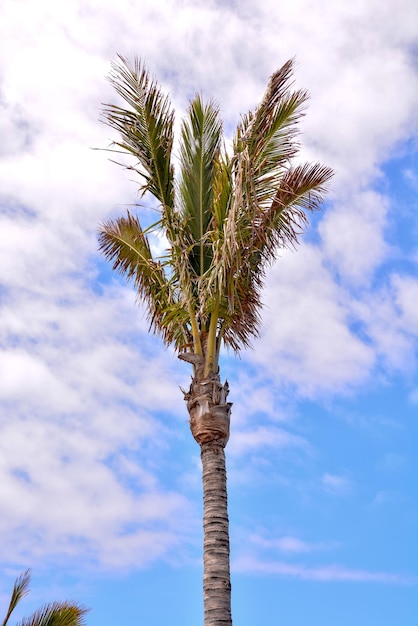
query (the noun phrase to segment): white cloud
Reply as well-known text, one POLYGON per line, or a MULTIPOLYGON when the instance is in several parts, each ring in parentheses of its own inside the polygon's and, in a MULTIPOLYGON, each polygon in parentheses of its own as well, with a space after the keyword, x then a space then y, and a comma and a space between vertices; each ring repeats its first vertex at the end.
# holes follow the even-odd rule
POLYGON ((414 405, 417 404, 418 404, 418 388, 414 388, 410 393, 408 399, 410 403, 414 405))
POLYGON ((387 257, 390 250, 384 238, 384 229, 386 225, 387 201, 384 197, 374 192, 368 191, 358 193, 353 197, 340 203, 337 210, 326 213, 319 227, 323 243, 323 252, 326 258, 334 267, 344 282, 358 286, 369 286, 374 272, 387 257))
MULTIPOLYGON (((0 353, 0 367, 4 374, 0 383, 0 398, 7 400, 11 400, 21 397, 24 391, 26 401, 36 399, 54 407, 54 395, 57 401, 63 394, 65 388, 42 360, 21 350, 8 350, 0 353)), ((67 403, 70 398, 66 398, 67 403)))
POLYGON ((322 582, 339 581, 375 582, 393 584, 416 584, 416 579, 401 574, 348 567, 340 564, 332 563, 321 565, 316 562, 322 553, 326 553, 342 548, 340 544, 334 541, 322 541, 318 542, 306 541, 292 535, 272 536, 267 537, 265 532, 257 532, 245 537, 245 540, 241 540, 237 555, 232 562, 232 569, 236 572, 251 574, 259 574, 268 576, 275 575, 287 578, 294 578, 302 580, 313 580, 322 582), (275 558, 278 552, 282 558, 275 558))
POLYGON ((67 417, 61 411, 59 422, 27 413, 20 416, 5 414, 1 423, 2 434, 0 449, 2 477, 0 488, 0 503, 3 513, 0 525, 3 559, 20 561, 30 551, 35 561, 42 560, 48 562, 52 555, 70 557, 82 550, 82 562, 97 563, 107 566, 140 566, 169 551, 185 533, 184 519, 192 520, 193 516, 186 499, 177 493, 164 488, 150 473, 153 469, 153 458, 148 455, 146 443, 152 436, 154 440, 153 451, 158 450, 158 431, 164 447, 164 436, 159 425, 147 415, 125 409, 122 414, 118 406, 106 407, 98 403, 96 415, 92 410, 89 420, 81 411, 67 417))
POLYGON ((281 552, 295 555, 300 554, 326 550, 335 548, 335 543, 318 543, 308 542, 292 536, 283 536, 278 538, 268 539, 260 535, 251 535, 249 539, 250 542, 266 550, 270 553, 274 550, 281 552))
POLYGON ((393 490, 388 489, 384 489, 377 492, 371 503, 373 507, 387 507, 394 506, 398 507, 403 500, 403 495, 393 490))
POLYGON ((380 287, 372 288, 371 275, 386 258, 384 252, 387 247, 377 224, 376 237, 368 247, 366 238, 361 242, 347 229, 339 241, 334 238, 332 252, 327 241, 336 225, 332 216, 324 225, 325 232, 329 228, 324 249, 304 243, 296 253, 285 251, 270 272, 264 297, 265 307, 263 312, 264 328, 261 339, 255 342, 255 352, 249 353, 249 360, 264 367, 265 375, 278 384, 294 384, 299 393, 311 397, 350 391, 355 386, 367 383, 376 369, 390 374, 394 371, 409 373, 416 368, 416 339, 418 326, 416 302, 418 298, 416 277, 392 273, 380 287), (343 279, 342 283, 337 282, 328 262, 330 256, 343 279), (358 283, 354 292, 349 287, 351 282, 358 283), (355 244, 350 250, 349 239, 355 244))
POLYGON ((172 376, 173 356, 162 351, 148 335, 129 290, 110 286, 102 296, 68 279, 60 284, 64 294, 53 285, 51 291, 33 284, 31 290, 10 291, 4 302, 11 307, 2 311, 1 337, 5 348, 0 354, 0 396, 2 403, 0 452, 3 479, 0 486, 2 553, 2 559, 21 561, 29 551, 34 561, 48 561, 51 556, 73 558, 81 552, 83 562, 97 562, 104 566, 144 565, 155 558, 165 556, 185 534, 183 523, 177 526, 176 519, 194 519, 186 499, 174 490, 165 489, 157 477, 154 455, 166 447, 171 431, 153 416, 168 410, 173 417, 184 412, 181 394, 172 376), (153 452, 147 449, 151 439, 153 452))
POLYGON ((379 358, 379 366, 391 373, 395 371, 412 372, 416 366, 415 346, 418 326, 417 314, 415 304, 418 293, 418 281, 410 276, 401 276, 394 274, 388 277, 388 284, 367 294, 367 298, 351 302, 351 309, 353 314, 363 325, 375 353, 379 358))
POLYGON ((240 430, 252 427, 255 423, 259 424, 264 420, 278 424, 290 423, 295 417, 295 407, 293 401, 280 386, 272 385, 270 380, 261 372, 254 367, 250 368, 252 354, 249 350, 240 360, 234 355, 222 355, 220 362, 221 373, 230 383, 230 395, 228 399, 233 403, 232 412, 232 428, 240 430))
POLYGON ((391 573, 370 571, 366 570, 348 568, 340 565, 310 566, 280 561, 265 561, 252 557, 243 557, 236 560, 233 564, 233 570, 238 572, 263 574, 267 575, 271 574, 281 576, 287 578, 293 578, 305 580, 312 580, 324 582, 334 581, 373 582, 392 584, 413 584, 417 582, 413 578, 391 573))
POLYGON ((248 428, 244 430, 235 430, 228 445, 229 452, 233 455, 242 455, 257 450, 265 450, 271 447, 277 449, 288 447, 307 448, 307 442, 301 437, 292 434, 282 429, 272 426, 259 426, 254 428, 248 428))
POLYGON ((404 332, 408 333, 412 337, 418 335, 418 309, 417 305, 418 299, 418 278, 410 276, 403 276, 395 274, 391 276, 391 281, 395 297, 395 303, 400 313, 399 317, 404 332))
POLYGON ((402 455, 391 452, 387 452, 383 457, 376 465, 377 469, 383 471, 392 472, 396 472, 404 468, 405 464, 405 459, 402 455))
POLYGON ((352 482, 346 477, 341 475, 326 473, 322 476, 321 480, 324 490, 333 495, 346 495, 351 492, 352 488, 352 482))
POLYGON ((271 271, 264 299, 266 304, 263 315, 265 328, 262 338, 256 343, 256 351, 249 356, 255 361, 263 365, 277 383, 294 384, 302 395, 312 396, 326 392, 341 392, 350 386, 367 380, 374 363, 374 352, 350 330, 350 315, 344 303, 345 293, 333 280, 332 274, 323 266, 320 251, 313 246, 304 244, 297 253, 285 252, 271 271))

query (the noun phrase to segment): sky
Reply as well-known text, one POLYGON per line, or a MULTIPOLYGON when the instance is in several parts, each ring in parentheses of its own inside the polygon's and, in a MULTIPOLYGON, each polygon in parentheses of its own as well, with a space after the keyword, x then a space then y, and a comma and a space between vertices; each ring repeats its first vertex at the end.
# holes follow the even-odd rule
POLYGON ((45 602, 70 598, 89 606, 88 626, 127 623, 180 626, 202 623, 202 512, 199 450, 190 433, 180 386, 187 387, 191 371, 153 336, 131 290, 98 254, 98 224, 138 202, 137 186, 130 173, 111 162, 105 150, 116 137, 99 119, 102 104, 116 100, 106 76, 118 53, 130 59, 139 56, 171 97, 178 123, 196 92, 218 101, 228 138, 241 117, 260 102, 269 76, 290 58, 296 57, 295 86, 310 90, 309 106, 301 125, 302 158, 331 166, 336 173, 322 213, 314 215, 297 251, 282 251, 266 280, 262 334, 239 358, 225 352, 221 359, 221 376, 229 380, 233 405, 230 443, 226 446, 230 513, 233 620, 238 626, 413 626, 418 623, 417 512, 417 439, 418 233, 417 204, 418 7, 415 1, 265 0, 118 0, 1 0, 0 9, 0 610, 5 610, 15 576, 32 567, 32 591, 15 616, 27 614, 45 602))

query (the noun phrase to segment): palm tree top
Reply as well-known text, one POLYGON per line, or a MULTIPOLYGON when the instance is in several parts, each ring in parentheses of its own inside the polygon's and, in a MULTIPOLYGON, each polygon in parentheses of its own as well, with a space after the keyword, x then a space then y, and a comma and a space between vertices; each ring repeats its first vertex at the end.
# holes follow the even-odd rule
POLYGON ((104 104, 103 120, 120 135, 110 149, 131 155, 134 163, 127 167, 137 173, 141 195, 149 193, 156 199, 159 209, 158 221, 147 229, 142 228, 139 217, 128 212, 125 216, 103 223, 99 235, 100 249, 118 271, 134 284, 139 298, 146 305, 152 329, 180 353, 186 351, 204 357, 206 374, 217 369, 217 360, 222 343, 236 351, 248 345, 260 328, 261 295, 266 271, 282 248, 295 246, 307 223, 306 212, 319 209, 333 173, 331 169, 318 163, 294 164, 294 157, 299 153, 298 127, 308 96, 306 91, 292 89, 293 61, 289 61, 270 77, 262 102, 255 110, 242 116, 233 138, 231 151, 226 150, 219 110, 214 102, 204 103, 199 94, 192 100, 180 128, 178 161, 173 163, 174 113, 169 100, 138 58, 132 64, 120 56, 112 65, 110 81, 125 104, 104 104), (157 230, 164 233, 168 243, 167 253, 156 258, 152 253, 149 235, 157 230))

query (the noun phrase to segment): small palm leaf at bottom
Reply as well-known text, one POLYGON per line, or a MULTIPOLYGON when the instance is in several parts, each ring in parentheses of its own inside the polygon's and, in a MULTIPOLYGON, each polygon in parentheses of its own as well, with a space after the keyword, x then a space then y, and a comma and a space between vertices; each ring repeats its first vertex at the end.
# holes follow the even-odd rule
MULTIPOLYGON (((75 603, 65 601, 63 602, 56 602, 47 604, 39 609, 30 616, 21 620, 17 626, 84 626, 84 617, 89 609, 75 603)), ((29 592, 30 574, 29 568, 15 581, 8 610, 1 626, 6 626, 11 615, 21 598, 25 596, 29 592)))
POLYGON ((85 622, 84 617, 88 609, 79 605, 67 601, 63 602, 54 602, 46 605, 38 610, 30 616, 22 619, 17 626, 83 626, 85 622))
POLYGON ((30 576, 30 570, 28 569, 17 578, 14 585, 9 606, 4 620, 1 626, 6 626, 7 623, 12 613, 21 599, 23 597, 28 594, 29 590, 30 576))

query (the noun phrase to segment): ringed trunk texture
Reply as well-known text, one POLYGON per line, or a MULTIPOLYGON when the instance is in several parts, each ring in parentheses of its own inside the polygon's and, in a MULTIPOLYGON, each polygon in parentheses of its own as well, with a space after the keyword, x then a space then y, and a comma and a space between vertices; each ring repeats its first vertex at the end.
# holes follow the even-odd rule
POLYGON ((218 374, 211 374, 205 378, 201 365, 204 359, 193 354, 181 354, 179 358, 193 363, 194 373, 189 391, 184 393, 190 417, 190 426, 193 436, 201 448, 204 514, 203 519, 204 541, 204 571, 203 582, 204 604, 204 626, 232 626, 231 605, 229 524, 227 506, 226 466, 224 449, 229 438, 230 414, 232 404, 226 401, 229 390, 228 383, 222 385, 218 374))
POLYGON ((203 519, 204 537, 204 571, 203 582, 204 604, 204 626, 232 626, 231 609, 230 556, 229 533, 229 524, 227 508, 226 471, 224 447, 216 443, 209 442, 201 444, 201 454, 203 477, 203 483, 204 515, 203 519))

